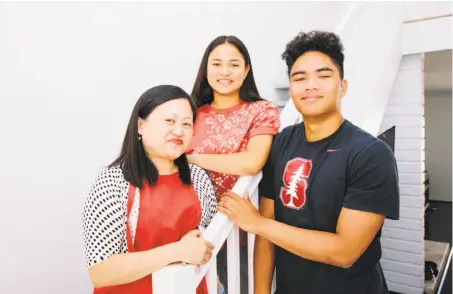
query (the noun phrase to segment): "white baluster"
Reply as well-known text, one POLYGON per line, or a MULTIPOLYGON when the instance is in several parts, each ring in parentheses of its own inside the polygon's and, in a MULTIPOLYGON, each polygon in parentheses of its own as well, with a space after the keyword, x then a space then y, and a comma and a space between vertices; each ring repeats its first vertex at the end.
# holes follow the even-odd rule
POLYGON ((213 254, 212 259, 210 265, 210 266, 206 275, 206 280, 208 288, 208 293, 213 293, 213 294, 217 293, 217 267, 217 256, 214 256, 213 254))
POLYGON ((240 293, 240 258, 239 235, 239 227, 234 225, 232 230, 228 237, 227 242, 227 261, 228 283, 228 293, 240 293))
POLYGON ((276 269, 274 268, 273 278, 272 283, 271 289, 271 293, 275 293, 276 289, 276 269))
MULTIPOLYGON (((254 260, 254 251, 255 235, 251 233, 247 234, 248 242, 248 250, 247 248, 248 256, 248 292, 249 294, 253 294, 254 292, 254 270, 253 266, 254 260)), ((259 206, 259 196, 258 189, 256 188, 253 193, 250 194, 251 198, 251 201, 256 208, 260 207, 259 206)))

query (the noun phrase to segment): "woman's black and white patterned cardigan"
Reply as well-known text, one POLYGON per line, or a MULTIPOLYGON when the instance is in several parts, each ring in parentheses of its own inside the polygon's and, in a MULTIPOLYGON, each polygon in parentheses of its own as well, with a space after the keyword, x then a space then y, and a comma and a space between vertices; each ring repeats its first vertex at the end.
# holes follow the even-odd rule
MULTIPOLYGON (((122 171, 119 167, 111 167, 102 169, 90 190, 89 195, 85 203, 83 215, 83 224, 85 251, 88 267, 106 259, 112 255, 122 253, 127 253, 126 238, 126 212, 129 184, 124 177, 122 171)), ((190 165, 191 177, 193 185, 201 203, 202 213, 201 221, 199 226, 204 229, 208 226, 212 218, 216 212, 216 200, 214 188, 206 172, 201 168, 194 165, 190 165)), ((127 222, 131 229, 132 239, 134 239, 138 217, 140 198, 140 194, 139 189, 136 189, 134 201, 130 216, 127 222)))

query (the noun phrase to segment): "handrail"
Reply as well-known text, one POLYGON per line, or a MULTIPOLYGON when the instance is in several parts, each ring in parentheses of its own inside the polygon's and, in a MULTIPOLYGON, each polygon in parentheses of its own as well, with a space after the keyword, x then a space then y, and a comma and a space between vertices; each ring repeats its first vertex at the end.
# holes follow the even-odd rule
POLYGON ((419 18, 407 20, 403 22, 406 24, 407 23, 419 22, 424 21, 437 19, 441 18, 452 17, 453 15, 452 13, 447 13, 449 14, 444 14, 433 16, 419 18))
MULTIPOLYGON (((213 218, 210 224, 204 232, 202 232, 202 237, 206 240, 210 241, 215 247, 214 252, 216 256, 219 249, 225 241, 234 225, 232 221, 222 213, 218 212, 213 218), (226 230, 222 228, 227 228, 226 230)), ((253 176, 241 176, 233 187, 231 191, 237 194, 243 196, 245 192, 250 192, 256 188, 257 188, 260 181, 262 177, 262 173, 260 171, 257 175, 253 176)), ((202 279, 210 265, 212 261, 212 257, 209 262, 203 266, 197 275, 197 279, 196 282, 199 283, 202 279)))
MULTIPOLYGON (((197 273, 194 265, 184 265, 178 264, 170 265, 153 273, 153 287, 154 293, 159 293, 165 286, 169 284, 168 277, 172 276, 175 283, 186 277, 194 281, 189 284, 194 287, 200 283, 202 279, 206 274, 211 265, 215 264, 215 259, 219 250, 227 238, 234 226, 234 223, 227 217, 224 214, 217 212, 211 221, 207 229, 202 232, 202 237, 206 240, 210 241, 214 246, 213 254, 211 260, 200 268, 197 273), (166 282, 161 284, 160 283, 165 280, 166 282), (162 277, 167 278, 162 280, 162 277)), ((232 189, 233 192, 242 196, 246 192, 252 192, 257 188, 262 176, 261 171, 257 175, 251 176, 244 176, 240 177, 232 189)), ((168 293, 182 293, 188 289, 173 288, 179 292, 173 292, 168 289, 168 293)))

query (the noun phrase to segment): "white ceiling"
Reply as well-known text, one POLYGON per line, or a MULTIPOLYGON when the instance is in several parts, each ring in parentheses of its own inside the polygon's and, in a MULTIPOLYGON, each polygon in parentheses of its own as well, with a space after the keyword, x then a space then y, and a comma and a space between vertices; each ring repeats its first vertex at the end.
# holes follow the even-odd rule
POLYGON ((452 50, 445 50, 433 52, 425 53, 424 73, 425 81, 425 92, 441 92, 452 91, 452 50))

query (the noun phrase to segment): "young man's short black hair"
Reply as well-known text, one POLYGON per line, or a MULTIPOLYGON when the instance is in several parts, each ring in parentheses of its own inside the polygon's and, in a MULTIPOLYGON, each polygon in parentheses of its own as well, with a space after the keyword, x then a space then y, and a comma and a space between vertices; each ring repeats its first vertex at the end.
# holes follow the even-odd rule
POLYGON ((333 62, 338 68, 340 74, 340 78, 344 79, 344 71, 343 64, 344 62, 343 45, 338 35, 332 32, 318 31, 312 31, 307 33, 301 32, 291 41, 286 46, 285 50, 281 56, 288 66, 288 75, 290 72, 292 67, 297 59, 306 52, 317 51, 327 55, 331 58, 333 62))

